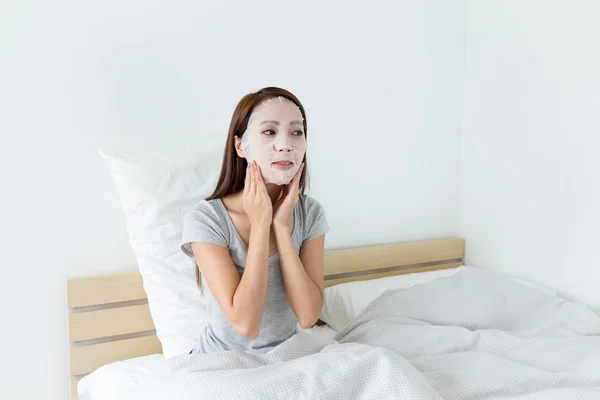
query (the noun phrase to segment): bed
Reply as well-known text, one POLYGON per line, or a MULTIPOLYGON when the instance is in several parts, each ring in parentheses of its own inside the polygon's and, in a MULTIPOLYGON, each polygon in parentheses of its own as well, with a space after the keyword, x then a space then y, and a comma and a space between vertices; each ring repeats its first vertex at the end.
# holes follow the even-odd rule
POLYGON ((71 391, 73 400, 77 398, 77 382, 83 378, 79 389, 85 399, 141 399, 168 398, 177 392, 177 398, 402 398, 412 400, 439 399, 600 399, 600 317, 585 305, 566 300, 549 290, 515 279, 463 265, 464 239, 445 239, 341 250, 327 251, 325 255, 326 282, 325 319, 331 326, 321 325, 299 334, 269 352, 185 356, 165 361, 161 355, 161 345, 156 337, 139 276, 135 273, 68 280, 71 391), (127 396, 120 397, 111 391, 127 391, 127 396), (337 313, 345 313, 344 318, 335 318, 337 313))
MULTIPOLYGON (((68 352, 71 400, 78 400, 77 385, 80 379, 101 367, 108 364, 161 353, 161 344, 153 333, 154 327, 146 299, 141 276, 136 271, 121 274, 74 278, 67 281, 68 330, 70 347, 68 352)), ((461 266, 464 253, 464 240, 459 238, 445 239, 329 251, 325 252, 325 287, 347 282, 373 279, 394 275, 454 268, 461 266)), ((158 359, 150 357, 144 360, 152 363, 158 359)), ((141 371, 149 370, 142 365, 141 371)))

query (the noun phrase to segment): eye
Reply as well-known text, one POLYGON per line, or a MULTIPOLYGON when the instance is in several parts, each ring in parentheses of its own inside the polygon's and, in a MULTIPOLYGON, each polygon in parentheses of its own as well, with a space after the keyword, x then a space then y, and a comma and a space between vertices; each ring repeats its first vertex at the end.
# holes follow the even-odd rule
POLYGON ((267 136, 271 136, 276 134, 276 132, 274 130, 268 129, 261 132, 261 133, 267 136))
POLYGON ((304 132, 300 130, 295 130, 297 131, 293 131, 292 134, 293 135, 299 136, 303 136, 304 134, 304 132))

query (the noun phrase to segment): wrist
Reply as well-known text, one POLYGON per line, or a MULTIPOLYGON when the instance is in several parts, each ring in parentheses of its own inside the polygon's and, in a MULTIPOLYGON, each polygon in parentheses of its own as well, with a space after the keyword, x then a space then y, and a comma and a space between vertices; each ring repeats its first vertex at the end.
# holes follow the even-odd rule
POLYGON ((287 223, 283 222, 275 222, 274 220, 273 226, 273 230, 277 238, 278 237, 291 237, 293 228, 287 223))
POLYGON ((250 224, 252 230, 254 228, 258 228, 262 229, 266 227, 267 229, 273 222, 273 218, 270 216, 262 216, 257 218, 248 220, 250 221, 250 224))
POLYGON ((267 236, 269 235, 270 227, 271 223, 262 222, 264 223, 251 224, 250 231, 250 235, 253 236, 261 236, 259 237, 267 236))

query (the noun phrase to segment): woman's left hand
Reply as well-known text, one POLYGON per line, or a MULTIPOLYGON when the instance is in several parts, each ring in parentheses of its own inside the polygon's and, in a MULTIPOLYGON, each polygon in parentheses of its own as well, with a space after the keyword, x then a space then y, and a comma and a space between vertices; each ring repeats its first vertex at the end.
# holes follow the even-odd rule
POLYGON ((286 235, 291 235, 294 227, 294 209, 299 199, 299 187, 300 179, 304 166, 303 162, 296 174, 290 183, 284 186, 282 196, 274 205, 273 226, 275 232, 285 232, 286 235))

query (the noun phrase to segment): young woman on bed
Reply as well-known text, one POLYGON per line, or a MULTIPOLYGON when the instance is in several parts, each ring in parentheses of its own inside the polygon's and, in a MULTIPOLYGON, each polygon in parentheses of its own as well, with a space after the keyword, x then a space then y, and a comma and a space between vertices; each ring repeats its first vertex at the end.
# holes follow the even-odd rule
POLYGON ((323 209, 317 201, 303 194, 307 177, 306 148, 307 123, 303 106, 293 94, 283 89, 271 87, 247 95, 238 104, 231 120, 220 177, 214 193, 207 199, 196 204, 188 213, 184 221, 183 250, 196 260, 199 285, 204 293, 208 314, 208 323, 194 352, 209 352, 232 349, 248 350, 275 346, 291 337, 295 333, 298 321, 303 328, 309 328, 316 322, 323 303, 324 237, 328 227, 323 209))

